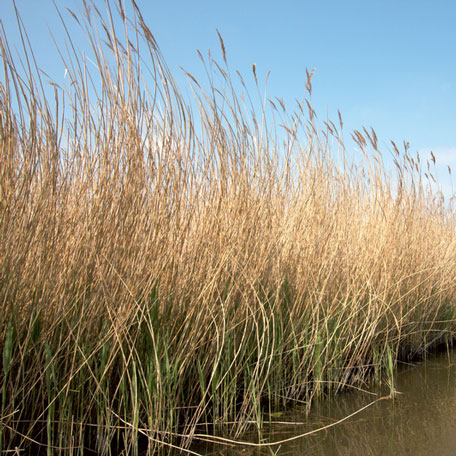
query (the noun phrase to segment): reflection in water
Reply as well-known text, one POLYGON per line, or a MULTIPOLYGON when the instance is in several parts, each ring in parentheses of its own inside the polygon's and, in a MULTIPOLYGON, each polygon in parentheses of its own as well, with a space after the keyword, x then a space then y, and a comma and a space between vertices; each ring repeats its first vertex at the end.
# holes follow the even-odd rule
MULTIPOLYGON (((396 389, 402 393, 393 401, 380 401, 352 418, 324 431, 276 447, 257 449, 251 447, 233 448, 218 445, 204 448, 205 454, 234 456, 247 455, 330 455, 340 456, 401 455, 456 455, 456 351, 449 355, 445 353, 420 364, 406 366, 399 371, 396 378, 396 389)), ((310 415, 306 419, 305 412, 296 409, 281 417, 280 421, 305 422, 309 423, 304 425, 275 425, 264 432, 263 437, 268 441, 277 441, 289 438, 332 423, 350 414, 371 402, 376 397, 362 392, 350 392, 339 395, 336 399, 318 402, 314 402, 310 415)), ((251 440, 256 442, 258 437, 252 433, 251 440)), ((377 390, 380 396, 389 392, 377 390)), ((202 452, 202 446, 196 450, 202 452)))

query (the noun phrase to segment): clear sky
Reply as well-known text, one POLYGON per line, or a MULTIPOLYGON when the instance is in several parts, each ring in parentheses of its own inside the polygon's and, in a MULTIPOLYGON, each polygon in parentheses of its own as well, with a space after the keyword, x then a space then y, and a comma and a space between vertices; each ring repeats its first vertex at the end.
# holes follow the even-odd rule
MULTIPOLYGON (((316 68, 313 84, 313 103, 319 117, 337 120, 337 109, 341 110, 346 138, 353 129, 373 126, 386 152, 391 139, 400 145, 404 140, 410 142, 412 152, 420 151, 427 158, 431 149, 437 157, 439 175, 447 195, 450 187, 445 177, 447 165, 456 167, 456 0, 284 0, 280 2, 264 0, 136 0, 146 22, 157 40, 166 60, 179 84, 186 86, 179 66, 197 75, 203 74, 202 64, 197 55, 196 48, 206 54, 208 49, 220 57, 220 48, 216 28, 223 36, 230 68, 250 77, 252 64, 256 62, 257 74, 262 80, 270 69, 267 96, 281 98, 293 109, 295 99, 301 99, 305 91, 305 68, 316 68)), ((39 65, 58 81, 64 73, 49 37, 48 27, 59 42, 63 31, 51 0, 15 0, 34 46, 39 65)), ((19 44, 12 0, 1 0, 0 17, 7 32, 10 45, 19 44)), ((64 7, 69 7, 76 13, 83 10, 82 0, 55 0, 70 25, 72 21, 64 7)), ((104 0, 96 0, 96 4, 103 10, 104 0)))

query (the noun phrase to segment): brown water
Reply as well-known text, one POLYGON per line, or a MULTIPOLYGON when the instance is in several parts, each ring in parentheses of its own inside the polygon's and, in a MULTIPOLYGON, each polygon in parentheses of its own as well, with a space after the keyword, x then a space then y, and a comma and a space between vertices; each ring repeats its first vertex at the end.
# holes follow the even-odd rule
MULTIPOLYGON (((279 455, 300 456, 304 455, 365 456, 376 455, 413 456, 436 455, 443 456, 456 455, 456 351, 433 356, 426 361, 412 365, 403 365, 396 374, 395 382, 396 390, 402 393, 396 396, 395 400, 381 400, 345 421, 318 433, 276 446, 268 448, 234 447, 215 445, 194 447, 196 451, 206 455, 248 456, 259 455, 279 455)), ((339 395, 336 399, 314 402, 310 415, 306 417, 304 410, 297 408, 273 419, 290 422, 304 422, 307 424, 298 424, 266 426, 263 437, 267 442, 284 440, 333 423, 355 412, 383 395, 388 394, 388 390, 371 388, 370 392, 378 395, 352 391, 339 395)), ((250 441, 258 441, 258 433, 251 433, 250 441)))

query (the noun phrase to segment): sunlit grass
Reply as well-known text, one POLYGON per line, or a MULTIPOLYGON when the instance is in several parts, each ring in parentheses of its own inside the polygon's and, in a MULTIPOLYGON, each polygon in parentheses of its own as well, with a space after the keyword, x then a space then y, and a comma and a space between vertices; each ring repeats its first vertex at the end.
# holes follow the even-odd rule
POLYGON ((432 190, 432 165, 393 145, 394 173, 385 166, 374 130, 352 133, 362 153, 357 160, 343 145, 342 122, 318 122, 311 105, 312 74, 307 74, 307 95, 291 114, 277 98, 256 111, 241 80, 229 72, 222 39, 222 63, 206 62, 216 81, 206 85, 188 75, 194 93, 190 104, 181 96, 150 32, 137 10, 131 24, 121 10, 126 32, 121 34, 94 8, 87 25, 98 70, 87 64, 68 35, 68 54, 62 54, 70 83, 66 91, 55 86, 55 97, 48 97, 28 46, 26 73, 13 57, 4 32, 0 42, 4 74, 0 95, 0 301, 0 346, 3 356, 1 418, 1 449, 42 449, 49 454, 82 454, 83 447, 104 454, 138 454, 139 449, 171 451, 175 446, 188 447, 195 432, 210 432, 215 424, 230 422, 229 435, 237 438, 253 420, 260 429, 265 411, 270 413, 297 399, 310 403, 315 395, 335 393, 346 386, 362 386, 368 377, 387 375, 392 391, 395 360, 420 355, 439 343, 452 341, 455 329, 456 227, 453 207, 432 190))

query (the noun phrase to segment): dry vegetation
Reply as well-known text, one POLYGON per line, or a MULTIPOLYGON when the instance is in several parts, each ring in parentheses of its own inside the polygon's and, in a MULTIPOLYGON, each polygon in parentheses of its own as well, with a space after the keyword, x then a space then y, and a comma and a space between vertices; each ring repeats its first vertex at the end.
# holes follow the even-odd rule
POLYGON ((121 11, 98 12, 92 4, 92 15, 78 20, 89 32, 96 70, 84 60, 68 36, 68 53, 62 53, 70 83, 65 90, 55 85, 55 96, 48 96, 46 77, 38 71, 24 31, 24 71, 12 54, 4 33, 0 37, 3 73, 0 91, 0 347, 3 355, 0 430, 3 449, 44 449, 50 454, 82 454, 82 447, 103 454, 135 454, 139 448, 168 451, 175 445, 187 447, 195 435, 210 432, 214 423, 230 422, 229 434, 236 438, 252 421, 261 426, 263 412, 297 399, 311 401, 315 395, 334 392, 387 371, 398 357, 411 357, 454 337, 456 269, 455 215, 450 205, 431 191, 429 165, 392 146, 396 169, 391 177, 386 169, 373 130, 353 133, 361 152, 359 160, 351 159, 341 139, 342 122, 318 124, 310 102, 312 74, 308 74, 306 97, 291 115, 277 98, 256 111, 240 78, 230 76, 222 40, 223 63, 205 62, 215 81, 207 87, 189 75, 194 97, 190 108, 182 98, 150 32, 137 9, 130 23, 121 11), (121 32, 113 29, 109 15, 118 14, 124 27, 121 32))

